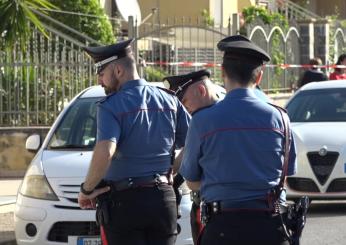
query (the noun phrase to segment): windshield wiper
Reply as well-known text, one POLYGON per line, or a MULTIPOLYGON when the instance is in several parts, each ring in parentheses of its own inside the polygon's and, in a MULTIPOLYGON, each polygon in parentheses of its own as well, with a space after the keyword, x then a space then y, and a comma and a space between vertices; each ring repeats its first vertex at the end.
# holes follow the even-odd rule
POLYGON ((69 144, 65 144, 67 145, 54 146, 50 146, 47 148, 52 149, 84 149, 91 148, 94 146, 88 145, 83 145, 69 144))

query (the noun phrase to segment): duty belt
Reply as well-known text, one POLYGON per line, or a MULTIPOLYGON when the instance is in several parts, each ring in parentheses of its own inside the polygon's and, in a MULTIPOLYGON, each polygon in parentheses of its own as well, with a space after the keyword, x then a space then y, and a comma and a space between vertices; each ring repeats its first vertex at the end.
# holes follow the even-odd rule
POLYGON ((169 181, 166 175, 163 175, 158 174, 154 175, 141 177, 137 177, 129 178, 123 180, 117 181, 111 181, 111 187, 116 191, 121 191, 134 188, 147 187, 152 187, 156 185, 162 184, 164 183, 168 185, 169 181))
MULTIPOLYGON (((257 200, 239 201, 218 201, 206 203, 205 204, 210 213, 210 214, 214 214, 222 212, 233 211, 233 212, 242 211, 256 211, 265 212, 276 213, 276 209, 269 207, 267 201, 265 200, 255 199, 257 200)), ((280 205, 280 212, 285 212, 284 207, 283 205, 280 205)))

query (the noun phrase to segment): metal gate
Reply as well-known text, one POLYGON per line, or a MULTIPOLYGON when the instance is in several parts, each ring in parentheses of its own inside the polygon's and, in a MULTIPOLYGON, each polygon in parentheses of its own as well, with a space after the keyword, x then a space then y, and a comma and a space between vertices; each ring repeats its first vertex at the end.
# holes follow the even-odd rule
POLYGON ((263 49, 266 50, 271 57, 271 62, 264 68, 264 74, 261 86, 265 91, 279 92, 282 91, 290 91, 299 79, 300 71, 299 69, 282 69, 287 64, 300 64, 300 40, 299 27, 293 21, 287 29, 277 26, 265 25, 261 20, 257 20, 247 28, 247 35, 249 38, 263 49))
POLYGON ((145 65, 143 74, 149 81, 160 80, 163 76, 170 75, 178 75, 198 70, 204 68, 210 69, 212 73, 213 81, 218 83, 222 83, 221 78, 221 72, 219 65, 222 60, 222 53, 216 48, 217 42, 230 34, 230 23, 228 28, 210 26, 199 19, 195 20, 182 18, 178 20, 177 19, 169 20, 164 24, 145 24, 138 27, 134 27, 134 36, 137 41, 136 47, 138 54, 138 59, 145 65))
POLYGON ((85 43, 73 39, 54 28, 46 26, 49 37, 48 39, 35 29, 33 29, 30 39, 26 46, 26 50, 22 51, 17 47, 10 51, 5 49, 5 47, 0 47, 0 126, 24 126, 51 125, 54 120, 65 104, 72 99, 72 97, 85 88, 92 85, 94 78, 92 62, 81 49, 83 46, 88 45, 89 40, 85 40, 85 43))

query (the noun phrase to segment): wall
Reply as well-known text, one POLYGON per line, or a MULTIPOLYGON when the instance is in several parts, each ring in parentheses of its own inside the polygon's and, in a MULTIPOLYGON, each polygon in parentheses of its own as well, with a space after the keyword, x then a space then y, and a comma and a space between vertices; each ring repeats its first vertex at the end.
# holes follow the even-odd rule
MULTIPOLYGON (((324 17, 328 15, 335 15, 336 13, 335 9, 337 8, 339 13, 339 18, 342 19, 346 19, 346 1, 344 0, 327 0, 329 1, 323 0, 310 0, 306 7, 305 8, 313 12, 322 17, 324 17)), ((298 3, 302 0, 293 0, 291 1, 300 4, 298 3)))
MULTIPOLYGON (((201 13, 203 9, 210 11, 209 6, 209 0, 173 0, 175 1, 167 0, 140 0, 138 2, 140 6, 142 18, 143 19, 151 13, 152 13, 152 8, 157 8, 160 10, 156 14, 155 18, 160 17, 160 21, 162 24, 166 23, 168 17, 172 21, 175 17, 180 21, 184 17, 188 18, 191 17, 193 21, 197 21, 197 17, 201 17, 201 13)), ((152 19, 148 19, 148 23, 152 23, 152 19)), ((155 23, 157 23, 157 19, 155 19, 155 23)))
MULTIPOLYGON (((239 5, 241 1, 231 1, 223 0, 223 26, 226 27, 228 26, 228 18, 230 17, 232 18, 232 14, 237 13, 242 11, 239 11, 239 5)), ((232 24, 232 19, 231 21, 232 24)))
POLYGON ((113 16, 112 11, 112 1, 116 1, 114 0, 99 0, 100 5, 103 9, 104 8, 105 13, 109 16, 113 16))
POLYGON ((25 149, 25 145, 27 137, 33 134, 38 134, 41 136, 42 142, 49 129, 48 127, 33 127, 29 128, 0 128, 0 178, 5 177, 22 177, 35 154, 30 152, 25 149))

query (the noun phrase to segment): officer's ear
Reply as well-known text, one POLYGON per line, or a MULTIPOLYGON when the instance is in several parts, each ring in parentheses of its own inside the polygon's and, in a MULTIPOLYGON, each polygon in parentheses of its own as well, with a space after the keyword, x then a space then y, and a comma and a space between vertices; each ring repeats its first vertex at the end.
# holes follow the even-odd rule
POLYGON ((256 78, 255 85, 260 85, 261 79, 262 81, 263 73, 263 67, 258 74, 256 78))
POLYGON ((114 68, 113 72, 114 70, 114 76, 115 74, 116 78, 118 78, 122 76, 124 71, 123 72, 123 67, 120 65, 116 63, 114 63, 114 68))
POLYGON ((207 92, 206 86, 205 85, 201 83, 202 84, 198 84, 197 89, 199 93, 202 97, 206 96, 207 92))

